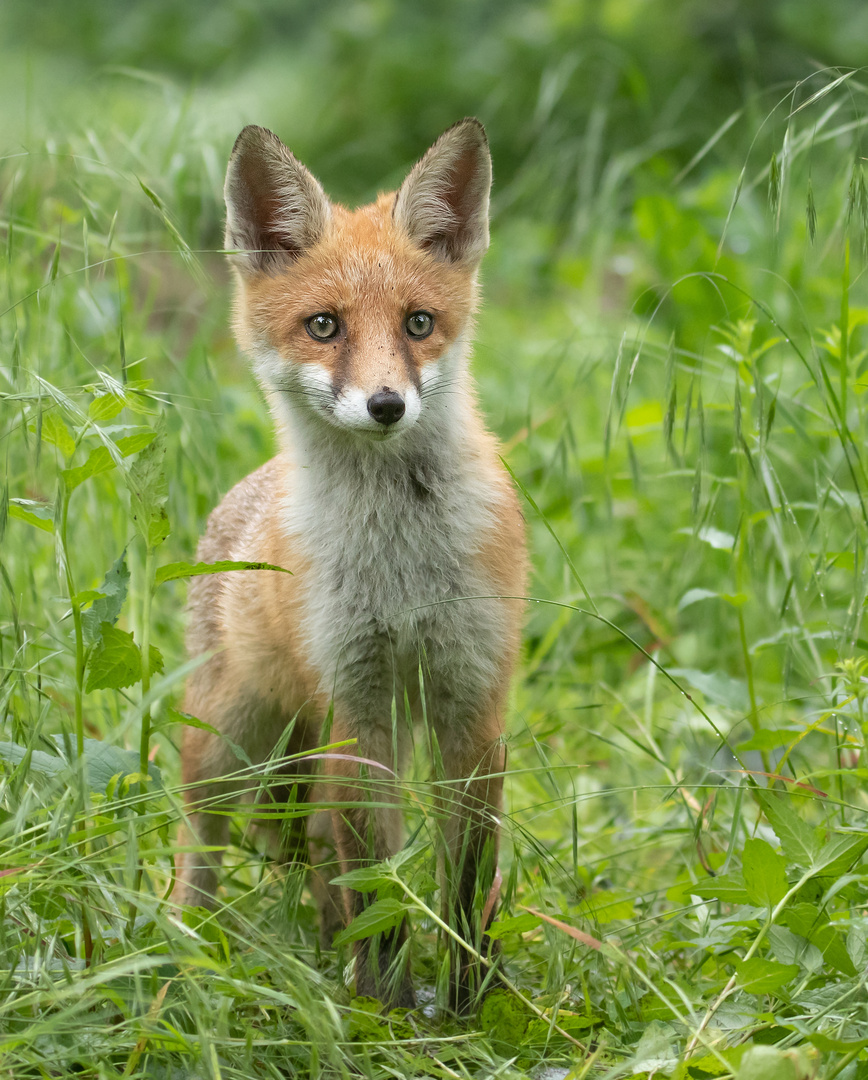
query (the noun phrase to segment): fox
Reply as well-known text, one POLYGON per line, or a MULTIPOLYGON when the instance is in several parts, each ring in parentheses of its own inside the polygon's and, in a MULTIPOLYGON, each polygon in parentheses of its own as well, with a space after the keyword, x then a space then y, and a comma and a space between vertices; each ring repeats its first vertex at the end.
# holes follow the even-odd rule
MULTIPOLYGON (((520 645, 527 558, 522 513, 496 443, 481 419, 469 363, 481 261, 488 247, 491 161, 484 125, 468 117, 445 131, 413 167, 399 188, 354 211, 338 205, 275 134, 259 126, 245 126, 232 149, 225 181, 225 244, 235 279, 234 332, 271 408, 279 450, 277 455, 236 485, 211 514, 197 554, 203 562, 252 561, 283 569, 195 577, 188 588, 189 653, 203 660, 189 680, 183 709, 206 723, 185 728, 181 760, 189 835, 178 880, 182 904, 213 906, 229 824, 218 802, 238 764, 235 743, 257 767, 283 753, 282 790, 292 800, 323 801, 329 809, 307 815, 311 858, 330 849, 342 875, 398 854, 403 841, 400 778, 416 730, 424 730, 438 774, 432 781, 442 832, 445 921, 479 950, 494 913, 508 695, 520 645), (340 750, 320 753, 326 721, 328 745, 340 750)), ((377 997, 388 1006, 414 1006, 405 924, 354 944, 355 993, 377 997)), ((325 936, 356 918, 376 897, 359 889, 331 885, 321 866, 312 881, 325 936)), ((449 1004, 460 1013, 471 1008, 485 975, 473 953, 459 948, 452 969, 449 1004)), ((295 837, 294 857, 308 858, 305 838, 295 837)))

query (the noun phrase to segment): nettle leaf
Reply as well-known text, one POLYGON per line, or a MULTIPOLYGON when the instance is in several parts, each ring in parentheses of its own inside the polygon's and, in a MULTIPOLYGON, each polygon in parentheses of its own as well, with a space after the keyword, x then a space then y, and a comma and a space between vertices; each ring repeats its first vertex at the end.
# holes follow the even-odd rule
POLYGON ((338 946, 393 929, 402 921, 409 908, 408 905, 396 899, 384 899, 376 901, 367 907, 351 922, 349 926, 335 937, 334 944, 338 946))
POLYGON ((40 529, 49 533, 53 531, 53 525, 54 511, 51 505, 27 499, 11 498, 8 504, 8 516, 22 520, 40 529))
POLYGON ((755 957, 749 960, 738 962, 735 966, 738 986, 752 994, 761 994, 772 993, 796 977, 800 972, 799 964, 782 964, 762 957, 755 957))
POLYGON ((821 843, 815 831, 795 813, 785 799, 763 789, 756 789, 756 795, 780 843, 787 862, 806 869, 815 866, 817 857, 820 852, 821 843))
POLYGON ((211 563, 200 562, 195 564, 184 562, 171 563, 157 569, 154 583, 158 586, 164 582, 186 578, 234 571, 263 570, 277 571, 291 574, 291 571, 273 564, 261 562, 223 560, 211 563))
POLYGON ((143 449, 125 477, 130 492, 131 514, 137 529, 149 548, 153 548, 162 543, 169 534, 170 526, 165 507, 168 496, 168 484, 165 467, 167 447, 165 435, 165 422, 161 420, 149 445, 143 449))
MULTIPOLYGON (((142 673, 141 652, 132 635, 105 622, 100 627, 101 641, 92 655, 88 667, 88 677, 85 689, 89 693, 97 689, 120 689, 133 685, 141 679, 142 673)), ((151 672, 163 671, 163 661, 158 649, 152 645, 149 650, 151 672)))
POLYGON ((745 844, 742 860, 742 867, 749 903, 759 906, 774 907, 785 895, 788 889, 788 884, 785 871, 787 866, 784 858, 776 853, 769 843, 759 838, 749 838, 745 844))
POLYGON ((126 564, 124 551, 107 573, 90 608, 82 614, 82 627, 85 644, 89 647, 98 643, 102 639, 101 628, 103 623, 114 625, 117 621, 127 594, 130 574, 126 564))

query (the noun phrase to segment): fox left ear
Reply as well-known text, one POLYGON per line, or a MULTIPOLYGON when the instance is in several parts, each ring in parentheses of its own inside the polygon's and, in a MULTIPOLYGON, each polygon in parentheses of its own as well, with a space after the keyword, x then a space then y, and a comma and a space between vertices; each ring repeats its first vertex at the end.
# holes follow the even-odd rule
POLYGON ((489 244, 488 213, 491 180, 491 161, 483 125, 474 118, 466 118, 447 130, 412 169, 397 194, 393 212, 394 220, 419 246, 448 261, 477 266, 489 244))

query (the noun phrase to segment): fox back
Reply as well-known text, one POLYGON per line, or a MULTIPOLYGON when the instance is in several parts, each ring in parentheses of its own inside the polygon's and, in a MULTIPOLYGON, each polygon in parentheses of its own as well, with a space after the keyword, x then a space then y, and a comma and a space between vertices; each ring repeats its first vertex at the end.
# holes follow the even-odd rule
MULTIPOLYGON (((218 849, 227 843, 226 816, 207 813, 210 800, 226 796, 219 779, 237 766, 230 743, 239 743, 254 762, 272 761, 275 751, 297 755, 284 769, 286 783, 304 789, 311 769, 297 758, 320 744, 323 719, 333 712, 331 740, 356 740, 349 750, 325 756, 325 799, 342 805, 313 828, 317 858, 333 844, 342 872, 387 857, 401 846, 398 776, 409 738, 404 705, 420 720, 442 770, 437 789, 446 865, 444 903, 451 920, 472 935, 474 898, 494 881, 503 753, 503 713, 519 640, 525 557, 521 516, 494 442, 481 423, 467 366, 479 265, 488 243, 489 154, 482 125, 467 119, 446 132, 411 171, 400 190, 352 213, 328 200, 319 184, 270 131, 250 126, 239 135, 226 175, 227 243, 236 272, 235 329, 273 412, 280 444, 279 455, 234 488, 212 515, 198 554, 203 560, 239 559, 269 562, 292 571, 225 574, 195 579, 190 589, 190 649, 214 654, 191 678, 185 707, 226 737, 188 727, 183 757, 193 839, 218 849), (359 760, 376 781, 374 791, 360 776, 359 760)), ((402 926, 356 946, 356 988, 393 1004, 413 1002, 402 926)), ((323 870, 312 882, 322 907, 324 935, 365 908, 367 895, 346 889, 341 898, 323 870)), ((193 851, 184 859, 182 900, 198 904, 214 896, 219 859, 193 851)), ((453 978, 455 1007, 468 1008, 476 976, 466 954, 456 954, 453 978)), ((287 855, 299 857, 302 841, 296 836, 287 855)))

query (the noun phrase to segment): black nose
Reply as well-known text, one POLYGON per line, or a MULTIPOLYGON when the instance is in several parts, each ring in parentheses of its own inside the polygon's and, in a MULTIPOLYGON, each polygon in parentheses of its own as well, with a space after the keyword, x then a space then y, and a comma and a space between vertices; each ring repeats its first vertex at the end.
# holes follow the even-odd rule
POLYGON ((373 394, 367 402, 368 411, 374 420, 385 426, 393 424, 403 416, 405 411, 405 401, 396 391, 384 389, 373 394))

